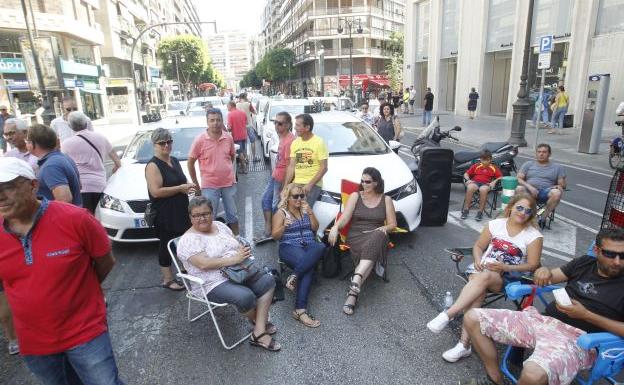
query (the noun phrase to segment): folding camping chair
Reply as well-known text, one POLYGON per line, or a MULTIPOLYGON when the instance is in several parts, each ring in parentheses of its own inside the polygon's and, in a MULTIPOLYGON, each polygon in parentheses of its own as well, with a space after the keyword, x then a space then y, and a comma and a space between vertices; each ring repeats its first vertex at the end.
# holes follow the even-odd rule
MULTIPOLYGON (((488 192, 485 208, 483 212, 490 218, 492 218, 492 213, 497 210, 498 196, 499 192, 502 191, 502 186, 500 182, 497 182, 495 187, 488 192)), ((480 191, 478 190, 473 193, 469 207, 469 209, 475 208, 479 208, 480 196, 480 191)), ((465 200, 464 200, 461 207, 465 207, 465 200)), ((466 191, 467 187, 464 185, 466 191)))
MULTIPOLYGON (((597 358, 585 379, 579 373, 575 380, 582 385, 591 385, 601 379, 605 379, 611 384, 620 384, 613 377, 620 373, 624 367, 624 339, 611 333, 588 333, 579 337, 576 344, 585 350, 596 349, 597 358)), ((517 283, 508 285, 505 290, 508 297, 514 299, 525 297, 534 293, 538 295, 549 292, 561 286, 548 286, 539 288, 532 285, 526 285, 517 283)), ((509 346, 506 350, 500 365, 501 370, 514 384, 518 383, 516 377, 511 373, 508 363, 513 346, 509 346)))
POLYGON ((167 247, 177 271, 177 276, 182 279, 184 285, 186 290, 186 298, 188 299, 187 312, 187 317, 190 322, 193 322, 199 319, 206 314, 210 314, 212 320, 221 342, 224 348, 230 350, 240 344, 251 336, 251 332, 247 334, 242 338, 236 342, 230 345, 227 345, 222 334, 221 330, 214 313, 215 309, 228 306, 230 304, 224 303, 215 303, 208 300, 204 285, 205 282, 201 279, 182 272, 177 260, 177 245, 180 239, 179 237, 168 242, 167 247), (195 317, 191 318, 191 302, 197 302, 201 304, 206 305, 208 309, 195 317), (201 296, 193 292, 193 284, 198 285, 201 291, 201 296))

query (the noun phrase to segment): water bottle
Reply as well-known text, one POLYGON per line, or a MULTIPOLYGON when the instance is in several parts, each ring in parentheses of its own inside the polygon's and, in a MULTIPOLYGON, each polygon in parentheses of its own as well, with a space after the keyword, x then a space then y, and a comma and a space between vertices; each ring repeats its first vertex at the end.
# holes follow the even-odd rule
POLYGON ((454 301, 453 297, 451 293, 452 292, 447 291, 445 295, 444 302, 444 308, 445 312, 447 310, 453 305, 454 301))

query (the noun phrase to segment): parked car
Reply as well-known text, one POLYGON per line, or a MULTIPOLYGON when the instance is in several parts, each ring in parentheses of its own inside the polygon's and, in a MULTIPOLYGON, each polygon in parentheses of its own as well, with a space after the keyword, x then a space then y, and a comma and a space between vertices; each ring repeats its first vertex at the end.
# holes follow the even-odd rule
MULTIPOLYGON (((391 141, 390 145, 386 144, 376 131, 363 121, 349 112, 337 111, 313 113, 314 125, 313 132, 324 139, 329 151, 328 171, 323 178, 322 194, 314 206, 314 212, 319 221, 318 236, 323 236, 325 229, 331 226, 340 209, 341 199, 341 180, 345 179, 355 182, 359 181, 364 167, 374 166, 381 172, 385 186, 385 193, 393 199, 396 212, 398 226, 412 232, 421 224, 422 194, 416 180, 407 165, 390 147, 401 146, 398 142, 391 141)), ((271 139, 271 163, 274 168, 278 144, 277 134, 273 133, 271 139)))
POLYGON ((185 115, 188 106, 188 102, 182 101, 172 101, 167 104, 167 111, 166 116, 168 117, 185 115))
POLYGON ((269 158, 269 142, 271 137, 275 135, 275 131, 274 120, 277 113, 282 112, 288 112, 291 116, 293 120, 293 127, 294 125, 294 120, 295 116, 303 113, 306 105, 311 105, 310 101, 306 99, 286 99, 276 98, 274 99, 270 99, 262 120, 262 136, 261 134, 262 141, 263 155, 267 161, 269 158))
POLYGON ((252 100, 252 102, 257 113, 256 113, 254 121, 254 127, 259 137, 262 137, 263 126, 262 123, 270 99, 265 96, 261 96, 256 98, 254 103, 252 100))

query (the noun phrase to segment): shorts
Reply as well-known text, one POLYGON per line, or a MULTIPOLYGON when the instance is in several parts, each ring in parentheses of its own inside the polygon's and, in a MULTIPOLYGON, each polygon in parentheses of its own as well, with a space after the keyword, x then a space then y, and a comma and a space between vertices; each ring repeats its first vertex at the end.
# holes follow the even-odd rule
POLYGON ((532 354, 525 362, 531 362, 542 368, 547 374, 549 381, 549 385, 569 384, 573 381, 579 371, 590 368, 595 360, 596 354, 594 350, 584 350, 576 344, 578 337, 586 332, 551 317, 541 315, 532 305, 523 311, 514 311, 503 309, 473 309, 478 317, 482 334, 502 344, 534 349, 532 354))
POLYGON ((468 182, 476 184, 479 188, 482 186, 488 185, 489 187, 489 183, 476 182, 476 181, 471 180, 469 181, 468 182))
POLYGON ((252 126, 248 126, 247 129, 248 138, 250 143, 254 143, 256 140, 256 135, 255 131, 252 126))
POLYGON ((245 140, 237 140, 239 141, 234 141, 235 144, 239 145, 239 148, 236 153, 239 155, 241 154, 245 154, 246 152, 246 145, 247 141, 245 140))
POLYGON ((414 104, 415 100, 411 99, 413 100, 409 100, 409 103, 412 107, 414 104))
POLYGON ((263 273, 258 275, 256 279, 249 280, 243 284, 238 284, 228 280, 220 284, 211 290, 207 295, 209 301, 217 303, 227 303, 236 306, 239 312, 244 313, 248 312, 256 307, 256 299, 260 297, 275 287, 275 279, 273 275, 263 273))
POLYGON ((217 214, 220 198, 222 199, 225 212, 225 219, 227 224, 238 223, 237 210, 235 199, 237 189, 235 184, 231 186, 220 188, 202 188, 202 195, 211 201, 213 209, 213 217, 217 214))
POLYGON ((548 201, 550 191, 552 190, 552 187, 547 187, 549 188, 543 188, 538 190, 538 193, 536 199, 538 203, 543 203, 547 201, 548 201))

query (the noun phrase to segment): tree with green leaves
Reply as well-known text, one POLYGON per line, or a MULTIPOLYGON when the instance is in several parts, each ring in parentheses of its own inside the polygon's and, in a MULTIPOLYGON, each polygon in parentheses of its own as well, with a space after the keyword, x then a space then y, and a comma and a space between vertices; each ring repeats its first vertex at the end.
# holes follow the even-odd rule
POLYGON ((386 46, 387 51, 391 54, 390 61, 386 64, 386 69, 389 79, 391 88, 394 90, 398 90, 403 88, 403 74, 404 52, 404 35, 400 32, 392 32, 389 40, 386 46))

